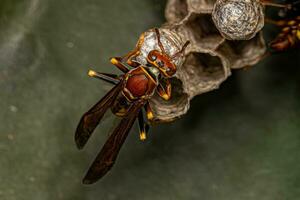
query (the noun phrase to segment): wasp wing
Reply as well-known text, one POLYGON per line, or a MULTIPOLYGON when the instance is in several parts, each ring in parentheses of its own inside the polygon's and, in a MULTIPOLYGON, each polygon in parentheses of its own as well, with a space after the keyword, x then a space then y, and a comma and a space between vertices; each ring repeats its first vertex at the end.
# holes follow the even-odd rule
POLYGON ((144 104, 143 102, 140 102, 134 105, 133 105, 131 109, 129 110, 128 115, 123 118, 108 139, 104 145, 89 169, 83 181, 84 184, 91 184, 95 182, 105 175, 109 171, 113 165, 117 157, 121 147, 125 140, 129 132, 135 121, 140 110, 144 104))
POLYGON ((121 82, 115 86, 96 104, 87 112, 83 115, 77 127, 75 135, 75 141, 78 148, 81 149, 83 148, 90 137, 92 133, 95 129, 104 115, 107 110, 111 107, 114 101, 121 90, 122 86, 121 82))

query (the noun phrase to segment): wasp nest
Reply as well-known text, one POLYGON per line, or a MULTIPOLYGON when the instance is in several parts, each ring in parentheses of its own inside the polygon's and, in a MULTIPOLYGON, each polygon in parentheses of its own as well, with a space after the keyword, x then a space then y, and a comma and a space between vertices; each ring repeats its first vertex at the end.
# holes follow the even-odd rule
MULTIPOLYGON (((175 62, 178 68, 175 77, 171 80, 173 88, 172 91, 172 97, 170 101, 165 101, 157 96, 151 99, 151 103, 156 119, 163 121, 171 121, 184 114, 188 111, 191 99, 197 95, 217 89, 223 81, 224 81, 231 75, 231 70, 253 65, 257 63, 265 52, 266 47, 261 33, 256 34, 252 39, 245 41, 233 41, 225 39, 213 23, 212 16, 215 0, 169 0, 166 9, 166 13, 167 23, 160 28, 162 42, 167 52, 171 55, 180 49, 185 42, 189 40, 192 43, 186 48, 184 57, 180 57, 175 62)), ((145 38, 141 47, 141 56, 137 58, 141 63, 145 62, 144 58, 151 49, 159 49, 153 29, 144 33, 145 38)))

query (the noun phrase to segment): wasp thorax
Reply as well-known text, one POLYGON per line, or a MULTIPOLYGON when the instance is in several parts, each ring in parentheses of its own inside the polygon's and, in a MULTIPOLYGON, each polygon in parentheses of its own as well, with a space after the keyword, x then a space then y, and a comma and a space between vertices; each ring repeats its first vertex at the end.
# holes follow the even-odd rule
POLYGON ((264 17, 263 6, 259 0, 217 0, 215 4, 214 9, 212 14, 213 20, 217 28, 220 32, 226 39, 233 40, 248 40, 254 37, 262 28, 264 24, 264 17))

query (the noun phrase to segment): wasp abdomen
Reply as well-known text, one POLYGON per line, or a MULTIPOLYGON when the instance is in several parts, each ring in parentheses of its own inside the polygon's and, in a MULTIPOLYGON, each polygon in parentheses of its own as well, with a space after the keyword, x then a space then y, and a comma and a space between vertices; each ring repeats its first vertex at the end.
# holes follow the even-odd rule
POLYGON ((116 116, 123 117, 127 114, 129 109, 131 108, 132 104, 133 103, 130 103, 122 93, 120 93, 114 102, 111 108, 112 111, 116 116))

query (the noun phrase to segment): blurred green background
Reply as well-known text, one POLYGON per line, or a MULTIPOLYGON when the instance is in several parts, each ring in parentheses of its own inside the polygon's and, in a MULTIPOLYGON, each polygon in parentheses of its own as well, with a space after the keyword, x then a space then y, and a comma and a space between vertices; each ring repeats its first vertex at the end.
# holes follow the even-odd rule
MULTIPOLYGON (((103 144, 114 123, 113 116, 106 117, 94 136, 83 151, 77 151, 73 139, 74 131, 81 115, 107 92, 110 86, 102 82, 87 77, 86 72, 91 68, 105 72, 118 72, 108 61, 109 57, 122 55, 133 48, 140 33, 151 27, 158 26, 164 22, 163 14, 166 1, 156 0, 107 1, 99 0, 1 0, 0 5, 0 182, 0 200, 51 200, 55 199, 72 200, 142 200, 175 200, 179 199, 228 200, 295 200, 300 198, 300 69, 299 52, 295 51, 270 57, 249 70, 235 71, 219 90, 195 98, 187 115, 175 122, 154 127, 146 142, 140 142, 136 127, 130 134, 112 171, 95 185, 87 186, 81 185, 81 179, 103 144)), ((271 29, 266 36, 270 37, 277 33, 271 29)))

